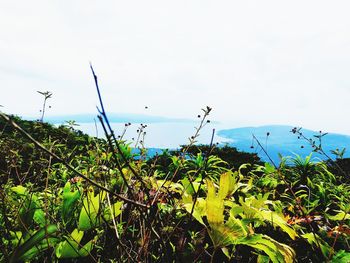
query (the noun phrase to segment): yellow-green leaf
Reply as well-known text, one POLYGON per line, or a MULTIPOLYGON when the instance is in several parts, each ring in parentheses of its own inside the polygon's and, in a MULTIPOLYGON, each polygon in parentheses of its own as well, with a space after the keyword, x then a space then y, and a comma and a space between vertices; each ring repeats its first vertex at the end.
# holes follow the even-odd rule
POLYGON ((223 173, 220 177, 220 186, 219 190, 218 195, 221 199, 225 199, 228 194, 233 191, 234 187, 234 183, 235 183, 233 175, 232 177, 232 172, 225 172, 227 173, 223 173))
POLYGON ((95 196, 94 195, 94 191, 92 187, 90 187, 87 192, 87 196, 84 198, 83 202, 83 206, 80 213, 79 220, 78 229, 83 231, 88 230, 97 225, 98 225, 99 218, 97 217, 99 210, 100 204, 104 199, 106 195, 106 191, 101 191, 100 193, 95 196))
POLYGON ((84 235, 84 232, 77 229, 74 229, 70 236, 66 238, 66 240, 62 242, 61 242, 56 246, 55 253, 57 258, 71 258, 84 257, 88 255, 92 249, 93 247, 93 240, 88 241, 83 247, 80 243, 84 235))
POLYGON ((241 239, 238 243, 253 247, 266 253, 269 257, 273 263, 290 263, 294 262, 295 257, 295 253, 293 249, 286 245, 275 240, 268 236, 260 234, 254 234, 241 239))
MULTIPOLYGON (((193 209, 192 215, 197 221, 203 225, 205 225, 204 221, 203 221, 202 217, 206 215, 206 201, 202 198, 197 198, 197 201, 195 206, 193 209)), ((192 197, 191 200, 191 202, 188 202, 184 204, 184 206, 187 212, 190 213, 191 213, 193 205, 192 201, 192 197)))
POLYGON ((327 218, 333 221, 337 221, 346 220, 350 219, 350 214, 346 214, 344 211, 340 211, 339 213, 333 216, 331 215, 327 215, 327 218))
POLYGON ((116 217, 120 214, 121 214, 122 210, 121 209, 123 202, 119 201, 109 207, 105 208, 103 215, 106 221, 109 221, 116 217))
POLYGON ((271 224, 279 226, 281 229, 283 231, 289 235, 293 240, 298 236, 295 230, 287 223, 285 219, 284 219, 275 212, 271 211, 266 211, 262 210, 264 211, 259 211, 258 214, 262 216, 262 217, 265 221, 269 221, 271 224))
POLYGON ((223 223, 224 217, 224 202, 221 198, 216 196, 215 189, 215 187, 212 181, 208 180, 207 181, 207 186, 208 192, 206 202, 206 209, 207 219, 210 225, 211 224, 218 224, 223 223))

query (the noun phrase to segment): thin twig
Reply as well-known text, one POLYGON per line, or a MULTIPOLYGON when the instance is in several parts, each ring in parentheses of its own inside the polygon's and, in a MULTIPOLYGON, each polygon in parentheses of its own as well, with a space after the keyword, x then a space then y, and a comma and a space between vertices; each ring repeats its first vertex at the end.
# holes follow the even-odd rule
POLYGON ((274 167, 277 168, 276 164, 274 162, 266 150, 262 145, 259 140, 258 140, 254 134, 252 135, 254 139, 258 144, 261 148, 262 150, 268 158, 271 163, 271 165, 272 163, 274 167))

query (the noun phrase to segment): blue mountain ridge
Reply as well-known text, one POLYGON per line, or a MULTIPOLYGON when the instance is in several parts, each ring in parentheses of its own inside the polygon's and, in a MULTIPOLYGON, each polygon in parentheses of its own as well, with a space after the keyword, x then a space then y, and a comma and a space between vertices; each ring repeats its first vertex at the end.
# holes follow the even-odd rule
MULTIPOLYGON (((294 127, 285 125, 266 125, 268 126, 250 127, 246 127, 231 129, 220 130, 217 134, 221 137, 231 140, 226 143, 230 146, 235 147, 239 150, 247 152, 256 153, 264 161, 268 161, 270 160, 258 144, 256 140, 253 139, 253 135, 257 138, 273 161, 277 164, 280 162, 279 153, 283 156, 295 156, 295 154, 305 157, 311 153, 314 158, 327 159, 324 155, 314 152, 311 143, 304 139, 298 139, 298 135, 291 132, 294 127), (266 136, 268 132, 270 136, 266 136)), ((330 157, 335 157, 331 152, 331 150, 341 149, 345 148, 350 149, 350 136, 340 134, 330 133, 322 137, 322 148, 330 157)), ((302 133, 306 138, 315 140, 318 146, 318 139, 314 135, 318 136, 321 132, 305 129, 301 129, 302 133)), ((350 157, 350 152, 345 152, 344 157, 350 157)))

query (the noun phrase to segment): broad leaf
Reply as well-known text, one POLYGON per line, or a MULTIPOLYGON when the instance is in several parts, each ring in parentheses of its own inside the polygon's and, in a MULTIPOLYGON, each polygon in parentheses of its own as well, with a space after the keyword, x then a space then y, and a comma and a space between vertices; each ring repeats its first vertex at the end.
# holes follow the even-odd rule
POLYGON ((270 258, 273 263, 290 263, 294 262, 295 257, 295 253, 293 249, 286 245, 278 242, 268 236, 260 234, 255 234, 239 240, 238 243, 253 247, 266 253, 270 258))
POLYGON ((74 207, 76 203, 79 199, 81 195, 79 190, 72 190, 70 182, 67 182, 64 187, 63 190, 63 201, 62 206, 61 208, 63 221, 67 223, 68 222, 72 219, 72 216, 74 211, 74 207))
POLYGON ((94 191, 92 187, 90 187, 87 192, 87 196, 84 198, 83 202, 83 206, 80 213, 79 220, 78 229, 83 231, 88 230, 95 226, 99 224, 99 220, 98 215, 100 206, 100 202, 102 202, 106 196, 106 192, 102 191, 94 197, 94 191))
POLYGON ((122 212, 121 207, 122 209, 123 202, 119 201, 111 205, 111 207, 108 206, 104 211, 103 216, 106 221, 110 221, 114 218, 118 216, 122 212))
POLYGON ((197 201, 195 207, 193 208, 193 212, 192 209, 193 205, 192 199, 191 196, 184 194, 183 197, 183 201, 187 201, 185 202, 184 203, 184 207, 188 213, 191 213, 192 210, 192 213, 192 215, 197 221, 203 225, 205 225, 204 221, 203 221, 202 217, 206 215, 206 201, 202 198, 197 198, 197 201))
POLYGON ((223 223, 224 217, 224 203, 223 199, 217 196, 216 195, 215 187, 212 181, 208 180, 207 181, 207 186, 208 192, 206 202, 206 211, 207 219, 210 225, 213 224, 219 224, 223 223))
POLYGON ((281 230, 288 234, 294 241, 297 236, 298 236, 295 230, 287 223, 285 219, 284 219, 275 212, 271 211, 266 211, 262 210, 264 211, 257 211, 258 215, 260 215, 264 221, 268 221, 269 222, 273 225, 276 225, 281 228, 281 230))
POLYGON ((42 228, 33 234, 33 235, 14 251, 10 257, 10 262, 16 262, 26 260, 25 255, 28 251, 34 247, 39 245, 39 243, 53 235, 58 231, 58 229, 56 225, 49 225, 45 228, 42 228))
POLYGON ((231 217, 228 220, 225 224, 215 223, 210 224, 210 228, 208 231, 211 238, 215 247, 223 247, 232 244, 236 244, 237 240, 243 237, 247 236, 247 232, 241 220, 231 217))
POLYGON ((85 246, 80 245, 80 243, 84 235, 84 232, 77 229, 74 229, 70 236, 66 238, 66 240, 62 242, 61 242, 56 246, 55 253, 57 258, 72 258, 83 257, 88 256, 93 247, 93 240, 91 240, 84 245, 85 246))
POLYGON ((223 173, 220 177, 220 186, 218 195, 220 199, 225 199, 228 194, 231 194, 235 187, 235 179, 231 172, 225 172, 227 173, 223 173))

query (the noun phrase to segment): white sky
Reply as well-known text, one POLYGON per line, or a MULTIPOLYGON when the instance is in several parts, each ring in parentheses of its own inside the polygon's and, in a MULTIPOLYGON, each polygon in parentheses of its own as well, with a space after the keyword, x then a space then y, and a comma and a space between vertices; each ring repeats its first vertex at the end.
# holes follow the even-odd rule
POLYGON ((88 64, 91 60, 99 79, 107 110, 113 112, 138 113, 185 118, 194 118, 206 104, 213 107, 212 119, 232 123, 233 127, 268 124, 287 124, 350 134, 350 26, 350 1, 281 1, 232 1, 181 0, 173 1, 160 0, 156 1, 108 1, 77 0, 33 1, 2 1, 0 11, 0 103, 4 112, 30 116, 39 116, 42 99, 37 90, 53 92, 48 114, 54 115, 96 112, 97 98, 88 64), (149 105, 149 110, 145 113, 144 105, 149 105))

